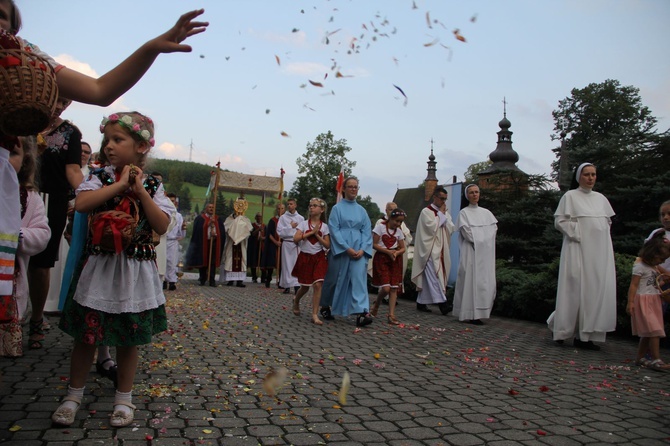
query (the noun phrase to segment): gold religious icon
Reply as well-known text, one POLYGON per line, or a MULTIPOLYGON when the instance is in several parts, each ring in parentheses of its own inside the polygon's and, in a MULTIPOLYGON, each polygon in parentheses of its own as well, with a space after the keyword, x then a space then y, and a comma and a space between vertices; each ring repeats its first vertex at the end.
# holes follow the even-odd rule
POLYGON ((236 216, 240 216, 245 214, 248 208, 248 202, 243 198, 238 198, 234 203, 233 205, 235 213, 236 216))

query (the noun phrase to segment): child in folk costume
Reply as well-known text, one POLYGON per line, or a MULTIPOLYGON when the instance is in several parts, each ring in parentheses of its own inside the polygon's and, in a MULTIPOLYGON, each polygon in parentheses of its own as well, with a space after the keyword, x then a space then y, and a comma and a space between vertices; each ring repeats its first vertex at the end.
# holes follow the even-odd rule
POLYGON ((152 120, 136 112, 113 114, 103 120, 100 128, 104 135, 102 147, 109 166, 92 172, 76 191, 75 209, 79 212, 88 212, 90 216, 90 230, 78 277, 73 280, 60 322, 60 328, 74 338, 74 347, 71 358, 70 379, 67 395, 52 416, 54 422, 61 425, 72 425, 82 400, 90 363, 98 345, 116 345, 118 365, 118 384, 110 424, 114 427, 126 426, 134 421, 134 407, 132 403, 132 387, 138 361, 138 345, 150 343, 153 335, 167 329, 165 299, 158 273, 152 230, 161 235, 166 232, 175 208, 164 193, 163 185, 152 176, 145 176, 141 169, 154 142, 154 128, 152 120))
POLYGON ((656 280, 659 273, 657 266, 670 256, 670 241, 665 239, 665 233, 664 229, 659 229, 648 239, 639 253, 639 257, 633 266, 631 283, 629 288, 626 312, 631 315, 632 327, 632 334, 641 337, 636 359, 636 364, 657 370, 670 371, 670 364, 665 364, 660 358, 659 346, 661 337, 665 337, 662 304, 660 294, 656 280), (651 360, 645 359, 648 351, 651 355, 651 360))
POLYGON ((407 214, 400 209, 396 208, 391 211, 387 220, 377 224, 373 230, 373 248, 376 252, 373 261, 373 273, 372 284, 379 289, 377 298, 372 307, 371 314, 376 317, 380 304, 384 298, 389 294, 389 311, 387 316, 389 324, 398 326, 399 322, 394 315, 398 290, 402 283, 403 277, 402 263, 405 250, 404 234, 401 226, 407 214))
POLYGON ((322 285, 327 271, 327 262, 325 251, 330 248, 329 228, 325 222, 325 216, 326 204, 324 200, 317 198, 311 198, 309 205, 309 218, 299 223, 294 238, 294 242, 299 245, 299 252, 297 260, 291 274, 296 277, 300 285, 293 302, 293 312, 296 316, 300 316, 300 300, 309 290, 311 286, 313 290, 312 303, 312 322, 317 325, 322 325, 323 323, 318 316, 322 285))
POLYGON ((30 257, 40 252, 46 247, 51 235, 51 231, 48 225, 45 207, 34 183, 36 167, 36 150, 33 138, 22 137, 10 155, 9 162, 17 172, 20 190, 20 205, 21 227, 18 248, 16 253, 15 288, 13 296, 12 309, 14 318, 8 322, 0 324, 0 355, 5 356, 17 357, 23 354, 21 321, 25 315, 28 302, 28 282, 27 269, 30 257))

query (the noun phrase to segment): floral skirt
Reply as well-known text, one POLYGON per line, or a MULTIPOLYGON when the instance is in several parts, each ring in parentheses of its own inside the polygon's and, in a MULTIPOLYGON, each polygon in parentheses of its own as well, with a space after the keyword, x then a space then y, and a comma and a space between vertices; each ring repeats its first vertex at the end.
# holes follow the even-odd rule
POLYGON ((150 343, 153 335, 157 334, 167 329, 167 318, 164 304, 157 308, 137 313, 127 313, 115 314, 107 313, 82 306, 69 297, 65 304, 60 321, 59 328, 74 338, 76 342, 90 345, 121 346, 131 346, 142 345, 150 343))

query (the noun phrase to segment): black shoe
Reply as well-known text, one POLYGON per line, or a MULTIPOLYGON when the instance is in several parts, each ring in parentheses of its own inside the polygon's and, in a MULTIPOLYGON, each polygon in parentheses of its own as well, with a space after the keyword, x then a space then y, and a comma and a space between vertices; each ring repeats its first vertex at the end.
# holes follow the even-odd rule
POLYGON ((557 344, 555 345, 562 346, 564 345, 564 340, 558 340, 554 341, 557 344))
POLYGON ((246 285, 241 281, 237 281, 236 286, 237 287, 246 287, 246 285))
POLYGON ((228 281, 227 284, 227 286, 233 286, 233 281, 228 281))
POLYGON ((453 309, 452 308, 446 302, 438 304, 438 307, 442 315, 446 315, 453 309))
POLYGON ((162 285, 162 289, 165 290, 168 288, 168 285, 166 281, 163 281, 162 285))
POLYGON ((204 286, 206 282, 207 281, 201 280, 199 282, 199 286, 204 286))
POLYGON ((361 313, 357 316, 356 321, 356 326, 361 327, 371 324, 374 321, 369 313, 361 313))
POLYGON ((297 296, 297 293, 300 288, 300 286, 295 286, 294 288, 294 292, 297 296))
POLYGON ((417 303, 417 310, 421 312, 431 312, 433 311, 429 309, 426 304, 421 304, 417 303))
POLYGON ((577 348, 585 349, 586 350, 599 351, 600 347, 596 345, 591 341, 582 341, 577 338, 575 338, 573 342, 573 346, 577 348))
POLYGON ((113 358, 108 358, 100 362, 96 362, 96 372, 100 375, 109 379, 113 382, 115 389, 118 383, 117 380, 118 379, 117 374, 117 365, 115 364, 111 366, 107 369, 104 368, 104 364, 108 362, 114 362, 113 358))
POLYGON ((176 290, 176 283, 172 282, 170 282, 169 285, 168 290, 172 291, 176 290))
POLYGON ((484 325, 482 321, 478 319, 474 320, 470 320, 466 322, 473 325, 484 325))
POLYGON ((266 288, 270 288, 270 281, 266 281, 268 282, 265 282, 265 286, 266 288))
POLYGON ((212 287, 216 287, 218 286, 216 282, 217 281, 211 280, 209 282, 209 286, 212 287))
POLYGON ((283 294, 290 294, 291 290, 290 288, 285 288, 283 292, 283 294))
POLYGON ((258 283, 258 279, 256 278, 252 278, 252 283, 258 283))
POLYGON ((333 315, 332 317, 331 311, 329 307, 321 307, 320 312, 321 315, 324 320, 333 320, 335 319, 333 315))

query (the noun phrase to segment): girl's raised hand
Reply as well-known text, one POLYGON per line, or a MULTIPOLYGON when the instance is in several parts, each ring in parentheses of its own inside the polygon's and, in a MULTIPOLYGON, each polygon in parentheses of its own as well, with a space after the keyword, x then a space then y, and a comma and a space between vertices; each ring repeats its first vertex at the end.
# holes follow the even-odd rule
POLYGON ((204 9, 200 9, 185 13, 181 16, 173 27, 165 33, 155 38, 153 42, 157 51, 161 53, 184 52, 191 52, 192 49, 190 45, 180 43, 191 36, 204 32, 209 24, 209 22, 192 21, 197 17, 204 13, 204 9))

